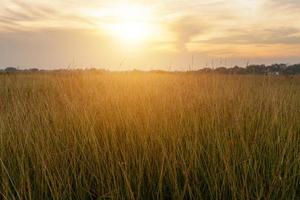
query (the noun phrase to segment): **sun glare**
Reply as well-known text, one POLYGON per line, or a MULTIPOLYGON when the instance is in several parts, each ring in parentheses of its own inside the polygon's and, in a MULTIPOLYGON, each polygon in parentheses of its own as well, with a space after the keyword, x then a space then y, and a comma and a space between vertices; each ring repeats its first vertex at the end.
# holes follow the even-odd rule
POLYGON ((140 42, 146 40, 149 35, 151 31, 149 26, 147 24, 138 22, 120 22, 122 23, 117 23, 111 26, 111 30, 114 35, 127 42, 140 42))
POLYGON ((145 41, 149 39, 153 36, 154 30, 154 25, 150 22, 153 18, 152 14, 151 9, 143 6, 131 5, 119 5, 110 7, 108 11, 107 11, 110 16, 112 20, 108 23, 106 25, 107 30, 115 37, 120 39, 125 42, 130 43, 136 43, 145 41))

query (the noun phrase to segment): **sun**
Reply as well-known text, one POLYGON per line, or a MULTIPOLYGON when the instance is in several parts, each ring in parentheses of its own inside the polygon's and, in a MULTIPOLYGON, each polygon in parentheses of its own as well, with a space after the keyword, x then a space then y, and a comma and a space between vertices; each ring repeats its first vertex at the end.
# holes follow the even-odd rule
POLYGON ((118 23, 112 24, 110 30, 115 37, 117 37, 123 41, 132 43, 141 42, 147 40, 151 32, 150 27, 150 26, 144 23, 138 22, 122 22, 118 23))
POLYGON ((110 21, 105 26, 108 32, 113 35, 113 37, 117 38, 125 42, 130 43, 138 43, 146 41, 153 37, 155 31, 155 27, 151 21, 154 17, 152 11, 147 7, 139 5, 116 5, 108 8, 107 12, 110 17, 110 21))

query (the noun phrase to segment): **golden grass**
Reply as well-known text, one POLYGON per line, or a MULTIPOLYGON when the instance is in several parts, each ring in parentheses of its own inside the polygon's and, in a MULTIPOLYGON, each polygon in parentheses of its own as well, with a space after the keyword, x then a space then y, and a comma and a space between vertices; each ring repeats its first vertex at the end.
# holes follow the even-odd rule
POLYGON ((75 73, 21 74, 0 75, 0 192, 3 199, 292 199, 300 197, 300 78, 253 76, 234 76, 138 73, 75 73))

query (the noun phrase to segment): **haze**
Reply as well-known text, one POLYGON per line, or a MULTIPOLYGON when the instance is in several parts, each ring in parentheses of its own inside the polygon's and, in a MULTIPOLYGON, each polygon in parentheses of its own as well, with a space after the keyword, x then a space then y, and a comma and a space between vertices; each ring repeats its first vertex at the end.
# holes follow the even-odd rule
POLYGON ((43 0, 0 0, 0 67, 17 66, 24 68, 32 67, 51 68, 99 67, 112 70, 139 69, 165 69, 180 70, 210 66, 223 66, 244 65, 248 63, 256 64, 263 63, 267 64, 276 62, 293 63, 300 62, 300 1, 296 0, 209 0, 205 1, 187 0, 162 0, 124 1, 92 0, 88 1, 80 0, 49 1, 43 0))

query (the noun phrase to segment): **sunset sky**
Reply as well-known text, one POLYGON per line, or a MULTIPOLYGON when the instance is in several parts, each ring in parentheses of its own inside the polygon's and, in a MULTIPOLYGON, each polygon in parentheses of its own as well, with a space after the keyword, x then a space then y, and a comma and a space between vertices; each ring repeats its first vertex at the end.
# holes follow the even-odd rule
POLYGON ((176 69, 196 68, 208 66, 224 66, 229 67, 237 64, 243 66, 248 62, 253 64, 264 63, 268 64, 277 62, 292 63, 300 63, 300 0, 170 0, 133 0, 129 1, 95 0, 0 0, 0 67, 17 66, 22 68, 37 67, 41 68, 86 67, 91 67, 95 66, 112 70, 137 69, 176 69))

